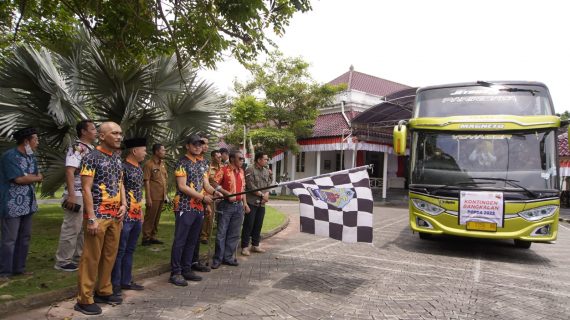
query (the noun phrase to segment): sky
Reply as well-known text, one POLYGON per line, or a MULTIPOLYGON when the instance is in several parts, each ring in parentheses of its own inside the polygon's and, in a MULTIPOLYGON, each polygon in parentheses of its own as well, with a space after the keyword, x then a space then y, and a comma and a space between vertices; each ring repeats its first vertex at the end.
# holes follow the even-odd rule
MULTIPOLYGON (((312 0, 313 10, 303 14, 299 13, 294 16, 283 37, 273 37, 280 50, 287 56, 299 56, 310 63, 310 73, 317 82, 326 83, 348 71, 351 64, 358 71, 413 87, 482 80, 521 80, 542 82, 549 87, 556 113, 570 109, 570 66, 570 19, 564 1, 490 0, 469 1, 419 0, 319 0, 312 0)), ((200 76, 216 85, 221 93, 231 93, 233 79, 246 81, 248 73, 232 56, 226 56, 225 61, 218 64, 217 70, 201 71, 200 76)))

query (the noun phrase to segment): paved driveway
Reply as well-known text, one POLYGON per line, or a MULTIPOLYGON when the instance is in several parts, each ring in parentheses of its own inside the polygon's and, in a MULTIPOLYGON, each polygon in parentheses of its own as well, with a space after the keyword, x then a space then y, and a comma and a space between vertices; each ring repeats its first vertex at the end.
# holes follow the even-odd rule
MULTIPOLYGON (((347 244, 298 232, 298 204, 289 202, 279 202, 275 207, 291 214, 291 224, 287 229, 263 243, 268 252, 240 259, 240 267, 225 266, 204 275, 206 280, 181 288, 167 284, 168 274, 143 281, 147 289, 142 292, 125 292, 125 304, 115 307, 103 306, 104 319, 386 319, 568 319, 570 315, 570 224, 562 223, 557 245, 535 244, 528 250, 515 248, 511 241, 488 241, 454 238, 439 238, 432 240, 421 240, 408 229, 406 209, 381 207, 375 207, 375 244, 347 244)), ((52 319, 68 317, 84 318, 72 310, 73 301, 65 301, 55 307, 32 311, 13 319, 52 319)))

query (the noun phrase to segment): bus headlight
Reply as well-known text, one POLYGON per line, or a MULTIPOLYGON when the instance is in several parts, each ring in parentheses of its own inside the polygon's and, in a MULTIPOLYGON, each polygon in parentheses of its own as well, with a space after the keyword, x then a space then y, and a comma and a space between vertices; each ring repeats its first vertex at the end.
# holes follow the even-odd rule
POLYGON ((534 208, 532 209, 519 212, 518 215, 529 221, 537 221, 550 216, 554 215, 558 206, 552 205, 548 205, 550 206, 545 206, 534 208))
POLYGON ((412 201, 415 207, 421 211, 430 215, 436 216, 445 211, 446 210, 438 206, 432 204, 423 200, 417 199, 412 199, 412 201))

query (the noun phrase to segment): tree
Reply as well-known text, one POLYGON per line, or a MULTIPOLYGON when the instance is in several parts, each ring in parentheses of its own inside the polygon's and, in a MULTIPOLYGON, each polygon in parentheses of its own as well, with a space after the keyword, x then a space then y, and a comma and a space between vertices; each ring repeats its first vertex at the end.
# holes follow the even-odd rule
POLYGON ((65 149, 75 137, 74 126, 78 120, 88 118, 98 121, 113 121, 120 124, 126 138, 137 136, 147 136, 149 143, 162 142, 171 152, 171 159, 177 156, 184 139, 189 133, 216 131, 220 123, 216 112, 222 101, 210 84, 198 80, 196 74, 187 61, 178 62, 175 56, 164 56, 147 63, 120 64, 115 60, 104 55, 100 49, 101 43, 84 32, 70 43, 70 48, 63 55, 44 48, 37 50, 29 46, 16 47, 16 54, 0 62, 0 134, 1 146, 7 147, 12 132, 19 128, 31 126, 38 129, 41 142, 38 155, 45 178, 42 187, 42 194, 51 194, 60 187, 64 180, 64 163, 65 149), (178 65, 184 66, 179 70, 178 65))
POLYGON ((279 37, 283 34, 294 13, 311 11, 310 0, 249 0, 243 3, 229 0, 204 0, 198 1, 162 0, 44 0, 40 1, 20 0, 8 0, 0 3, 0 48, 2 54, 9 54, 11 45, 24 43, 39 44, 57 49, 64 49, 75 32, 75 28, 80 25, 88 29, 92 35, 102 42, 102 47, 108 56, 114 55, 121 62, 146 61, 158 56, 176 54, 178 62, 190 59, 194 66, 203 66, 212 67, 222 59, 222 53, 228 50, 240 61, 250 61, 260 52, 266 51, 268 45, 272 44, 265 31, 269 29, 279 37))
MULTIPOLYGON (((298 139, 310 137, 318 112, 318 108, 327 105, 335 94, 344 89, 344 86, 321 85, 316 83, 311 77, 308 71, 309 65, 299 57, 291 58, 285 57, 279 52, 272 52, 263 64, 247 64, 248 69, 252 73, 253 79, 245 83, 236 83, 235 90, 238 95, 234 102, 234 110, 238 110, 240 105, 247 101, 250 109, 263 110, 265 114, 264 119, 244 120, 250 124, 250 130, 247 135, 255 145, 262 146, 264 151, 270 155, 274 154, 279 150, 297 152, 299 148, 297 143, 298 139), (252 100, 254 96, 259 105, 267 106, 265 109, 260 109, 252 100)), ((226 139, 229 143, 236 143, 236 134, 231 134, 239 129, 234 126, 244 124, 235 117, 230 122, 229 130, 226 139)))

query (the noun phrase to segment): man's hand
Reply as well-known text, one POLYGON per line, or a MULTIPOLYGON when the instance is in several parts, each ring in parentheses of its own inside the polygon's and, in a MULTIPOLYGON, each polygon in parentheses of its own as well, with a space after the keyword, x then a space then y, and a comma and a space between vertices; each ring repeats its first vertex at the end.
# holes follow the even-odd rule
POLYGON ((204 195, 202 201, 207 204, 209 205, 210 204, 213 202, 212 197, 208 195, 204 195))
POLYGON ((117 216, 117 217, 119 221, 123 221, 126 211, 126 205, 121 205, 118 211, 117 216))
POLYGON ((95 236, 97 234, 98 230, 98 222, 96 219, 93 224, 87 224, 87 230, 88 234, 95 236))
POLYGON ((247 204, 244 206, 244 210, 245 214, 249 214, 251 210, 250 209, 248 205, 247 204))
POLYGON ((76 198, 73 192, 69 192, 68 196, 65 202, 65 208, 68 210, 73 211, 74 208, 76 203, 76 198))
POLYGON ((267 192, 268 193, 264 193, 263 197, 262 201, 263 199, 263 203, 265 203, 269 201, 269 193, 267 192))
POLYGON ((145 201, 145 204, 146 208, 151 208, 152 206, 152 200, 149 198, 148 197, 145 201))
POLYGON ((43 180, 43 175, 40 173, 38 173, 37 176, 38 179, 37 182, 42 182, 43 180))

